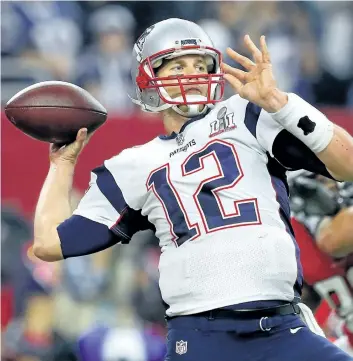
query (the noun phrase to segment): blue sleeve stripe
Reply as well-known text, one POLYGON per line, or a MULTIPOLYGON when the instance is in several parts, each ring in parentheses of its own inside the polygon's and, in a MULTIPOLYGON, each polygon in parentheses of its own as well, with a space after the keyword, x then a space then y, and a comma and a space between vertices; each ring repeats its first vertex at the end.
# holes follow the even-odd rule
POLYGON ((120 215, 123 211, 125 207, 126 209, 127 204, 119 187, 110 171, 103 165, 93 170, 93 171, 97 176, 96 182, 98 187, 102 193, 111 204, 116 210, 120 215))
POLYGON ((262 108, 250 102, 247 104, 244 121, 245 125, 252 135, 256 138, 257 138, 256 133, 256 129, 259 118, 262 108))
POLYGON ((300 252, 299 247, 295 239, 294 232, 291 224, 290 217, 290 210, 289 199, 285 184, 283 180, 271 174, 272 184, 276 194, 276 199, 280 207, 279 211, 280 217, 285 226, 287 232, 291 237, 293 241, 295 248, 295 253, 297 264, 297 277, 296 281, 294 285, 294 291, 297 298, 301 293, 302 286, 303 282, 303 271, 300 259, 300 252))
POLYGON ((121 190, 110 171, 103 165, 93 170, 93 171, 97 176, 96 184, 101 192, 120 215, 116 222, 110 229, 113 232, 120 238, 122 239, 122 243, 128 243, 133 235, 134 234, 141 229, 141 221, 142 217, 139 211, 134 210, 128 206, 124 198, 121 190))
POLYGON ((61 243, 61 247, 64 258, 80 256, 98 252, 114 245, 122 240, 122 238, 113 233, 106 225, 99 223, 79 215, 73 215, 58 226, 57 229, 61 243))

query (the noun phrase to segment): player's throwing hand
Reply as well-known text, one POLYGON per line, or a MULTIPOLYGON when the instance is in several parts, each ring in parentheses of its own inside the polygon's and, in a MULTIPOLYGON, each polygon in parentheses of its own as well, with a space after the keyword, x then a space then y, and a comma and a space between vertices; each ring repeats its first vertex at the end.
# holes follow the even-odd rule
POLYGON ((227 54, 235 61, 244 67, 248 71, 244 71, 232 67, 227 64, 223 63, 222 68, 225 73, 224 77, 236 92, 242 97, 258 105, 269 112, 276 112, 286 104, 287 100, 287 95, 277 89, 277 84, 272 71, 272 65, 264 34, 260 39, 261 50, 254 44, 249 35, 245 35, 244 40, 246 46, 252 54, 254 61, 238 53, 231 48, 227 48, 227 54))
POLYGON ((87 128, 83 128, 78 131, 77 136, 75 141, 70 144, 64 146, 59 144, 50 144, 50 152, 49 156, 51 163, 58 165, 58 163, 68 163, 75 164, 79 155, 83 148, 90 138, 93 133, 87 135, 87 128))

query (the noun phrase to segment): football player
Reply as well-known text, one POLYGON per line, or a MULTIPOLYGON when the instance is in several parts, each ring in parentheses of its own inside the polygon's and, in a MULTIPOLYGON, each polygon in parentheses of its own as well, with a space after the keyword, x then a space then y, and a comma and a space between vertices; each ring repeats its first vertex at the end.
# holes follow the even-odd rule
POLYGON ((41 259, 51 261, 96 252, 120 242, 128 243, 134 233, 144 229, 154 229, 162 250, 159 264, 161 294, 168 307, 167 361, 178 360, 182 354, 184 360, 221 361, 248 360, 295 361, 299 360, 344 361, 353 359, 320 335, 311 311, 299 304, 303 279, 298 247, 292 232, 285 169, 305 169, 339 180, 353 179, 353 139, 346 131, 334 124, 315 108, 296 95, 284 93, 277 88, 264 35, 260 40, 260 50, 246 34, 244 42, 253 56, 253 61, 228 48, 228 55, 243 66, 243 71, 222 63, 222 57, 207 34, 196 24, 180 19, 167 19, 148 28, 134 44, 132 72, 136 92, 131 96, 146 112, 161 112, 166 133, 143 145, 124 150, 93 171, 89 189, 71 217, 67 205, 77 158, 88 138, 86 128, 80 130, 74 143, 61 149, 53 144, 50 154, 50 169, 40 194, 36 210, 34 252, 41 259), (222 97, 225 81, 229 82, 236 94, 223 102, 222 97), (298 316, 301 312, 309 326, 298 316))
POLYGON ((306 297, 303 296, 303 301, 315 309, 320 305, 321 300, 330 306, 331 313, 326 320, 327 334, 337 337, 335 344, 353 356, 353 267, 353 213, 353 183, 338 183, 306 172, 290 182, 291 188, 294 218, 292 224, 301 253, 301 259, 305 282, 305 291, 306 297))

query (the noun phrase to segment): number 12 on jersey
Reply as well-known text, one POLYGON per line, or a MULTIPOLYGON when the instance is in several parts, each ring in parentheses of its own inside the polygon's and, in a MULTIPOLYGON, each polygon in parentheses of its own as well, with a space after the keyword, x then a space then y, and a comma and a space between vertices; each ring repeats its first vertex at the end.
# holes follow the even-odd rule
MULTIPOLYGON (((197 208, 202 220, 203 227, 206 233, 210 233, 227 228, 251 225, 261 224, 261 221, 258 209, 257 199, 253 198, 234 201, 235 212, 227 214, 222 203, 220 192, 235 187, 240 182, 244 175, 239 160, 236 150, 233 144, 220 140, 214 140, 206 145, 205 147, 190 155, 181 166, 182 177, 187 177, 195 173, 204 171, 204 159, 208 157, 212 157, 217 167, 218 173, 201 181, 193 196, 197 208)), ((161 203, 170 226, 170 230, 174 241, 179 246, 186 241, 196 239, 200 234, 200 226, 198 223, 192 224, 189 220, 181 199, 170 178, 170 172, 169 163, 151 172, 146 184, 147 190, 152 190, 161 203)))

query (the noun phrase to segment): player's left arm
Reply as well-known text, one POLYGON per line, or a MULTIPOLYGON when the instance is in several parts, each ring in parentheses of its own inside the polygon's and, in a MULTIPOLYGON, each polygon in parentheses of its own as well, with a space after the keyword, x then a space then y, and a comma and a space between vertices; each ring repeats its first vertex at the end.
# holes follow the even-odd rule
POLYGON ((335 179, 340 180, 345 180, 349 181, 353 180, 353 138, 347 132, 347 131, 335 124, 333 126, 333 136, 331 140, 326 148, 320 152, 316 153, 317 157, 326 165, 326 167, 335 179))
POLYGON ((264 35, 260 38, 261 52, 247 34, 244 39, 245 44, 254 57, 254 62, 229 48, 227 50, 228 55, 243 66, 247 71, 240 70, 223 63, 222 67, 225 73, 224 77, 239 95, 262 108, 285 130, 291 134, 306 146, 326 167, 329 173, 337 180, 353 180, 353 138, 342 128, 334 124, 321 112, 295 94, 288 94, 279 90, 272 71, 272 66, 264 35))
POLYGON ((321 160, 330 174, 337 180, 343 181, 344 180, 348 181, 353 180, 353 138, 344 129, 333 123, 322 113, 295 94, 287 94, 287 101, 284 106, 279 104, 278 107, 282 107, 278 111, 270 114, 272 118, 278 122, 286 130, 300 141, 315 154, 317 158, 321 160))

